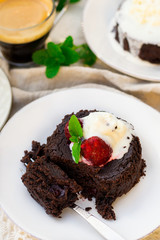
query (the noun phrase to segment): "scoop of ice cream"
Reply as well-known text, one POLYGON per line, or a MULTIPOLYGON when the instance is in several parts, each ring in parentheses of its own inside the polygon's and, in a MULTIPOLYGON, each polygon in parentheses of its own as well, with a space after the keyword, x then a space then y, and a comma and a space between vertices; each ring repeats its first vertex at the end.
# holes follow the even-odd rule
POLYGON ((94 136, 96 136, 103 140, 105 143, 111 147, 112 151, 111 159, 120 158, 128 151, 132 138, 133 130, 133 126, 125 121, 119 119, 112 114, 111 113, 103 112, 94 112, 92 113, 91 113, 87 116, 81 119, 83 123, 83 133, 84 139, 88 139, 94 136))

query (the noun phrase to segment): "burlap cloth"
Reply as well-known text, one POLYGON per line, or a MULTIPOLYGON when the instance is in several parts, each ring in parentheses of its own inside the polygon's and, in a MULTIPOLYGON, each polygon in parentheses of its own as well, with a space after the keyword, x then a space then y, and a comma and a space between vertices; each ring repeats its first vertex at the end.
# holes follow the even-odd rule
MULTIPOLYGON (((48 94, 54 91, 58 91, 63 88, 72 87, 76 87, 81 84, 91 87, 96 85, 96 87, 109 88, 110 91, 118 90, 134 96, 156 109, 160 112, 160 83, 144 81, 123 75, 110 68, 100 61, 98 59, 96 63, 92 68, 84 67, 78 64, 70 67, 62 67, 58 75, 52 79, 47 79, 44 73, 45 69, 42 67, 26 69, 9 69, 5 62, 0 62, 1 66, 7 74, 12 88, 13 98, 13 102, 10 117, 22 107, 32 101, 40 97, 48 94)), ((81 25, 82 21, 82 16, 85 0, 81 0, 80 2, 71 6, 70 7, 61 20, 54 28, 50 36, 53 41, 58 42, 64 40, 67 35, 72 35, 76 44, 84 43, 85 41, 81 25)), ((0 211, 0 240, 33 240, 34 238, 25 233, 12 223, 1 208, 0 211)), ((155 240, 160 239, 160 228, 144 238, 146 240, 155 240)))

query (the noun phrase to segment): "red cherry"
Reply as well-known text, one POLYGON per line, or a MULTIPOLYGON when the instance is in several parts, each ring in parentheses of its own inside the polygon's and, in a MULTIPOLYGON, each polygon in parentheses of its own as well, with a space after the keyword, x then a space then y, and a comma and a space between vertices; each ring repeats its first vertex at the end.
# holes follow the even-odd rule
POLYGON ((84 140, 81 146, 81 152, 82 156, 94 166, 101 166, 106 164, 111 156, 112 151, 111 147, 107 144, 100 138, 96 136, 93 136, 88 139, 84 140))
MULTIPOLYGON (((69 120, 66 124, 64 129, 65 135, 68 141, 69 140, 70 142, 69 138, 70 139, 71 136, 69 132, 69 120)), ((79 119, 78 119, 80 123, 82 128, 83 128, 83 124, 81 120, 79 119)))
POLYGON ((64 133, 65 131, 65 135, 67 139, 68 141, 71 136, 69 132, 69 122, 67 122, 65 126, 64 133))

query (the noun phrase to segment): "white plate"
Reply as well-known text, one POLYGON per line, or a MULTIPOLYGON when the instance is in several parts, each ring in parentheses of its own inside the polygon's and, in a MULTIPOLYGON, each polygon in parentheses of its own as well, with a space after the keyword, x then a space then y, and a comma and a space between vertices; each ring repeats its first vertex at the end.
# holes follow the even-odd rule
MULTIPOLYGON (((159 189, 160 177, 160 153, 159 149, 160 137, 160 114, 143 103, 134 98, 127 95, 113 92, 106 90, 91 88, 76 89, 61 91, 47 96, 33 102, 25 107, 14 116, 6 125, 3 129, 0 138, 0 203, 3 208, 11 219, 24 230, 41 239, 50 240, 83 240, 100 240, 102 239, 94 229, 90 226, 79 216, 70 209, 64 211, 62 219, 57 219, 47 215, 41 206, 32 199, 21 181, 22 169, 24 169, 23 165, 20 161, 25 149, 30 149, 32 139, 36 140, 42 143, 46 142, 47 136, 51 135, 57 124, 60 123, 65 114, 75 112, 81 109, 93 109, 109 111, 133 124, 137 133, 141 140, 143 151, 143 156, 147 163, 147 175, 127 194, 116 200, 114 207, 117 217, 117 221, 103 221, 120 234, 129 240, 137 239, 147 234, 156 228, 160 223, 160 193, 159 189)), ((96 216, 100 217, 93 209, 96 216)))
POLYGON ((124 0, 99 0, 101 1, 93 0, 88 0, 84 11, 83 22, 83 28, 87 43, 95 54, 96 54, 99 59, 113 68, 118 70, 126 74, 145 80, 156 81, 160 82, 160 65, 155 65, 141 60, 136 57, 133 57, 129 52, 123 51, 119 45, 114 39, 111 33, 112 20, 120 4, 124 0))
POLYGON ((11 107, 12 99, 11 88, 8 80, 6 76, 2 70, 0 68, 0 130, 1 130, 8 117, 11 107))

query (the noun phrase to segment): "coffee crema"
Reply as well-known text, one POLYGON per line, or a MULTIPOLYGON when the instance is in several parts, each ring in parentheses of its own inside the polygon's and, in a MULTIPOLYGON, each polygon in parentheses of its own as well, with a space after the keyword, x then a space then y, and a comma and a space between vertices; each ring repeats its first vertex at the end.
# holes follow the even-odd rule
POLYGON ((47 33, 48 33, 52 26, 55 16, 52 12, 54 10, 53 1, 49 0, 0 0, 0 41, 2 42, 16 44, 22 44, 34 41, 42 37, 47 33))

